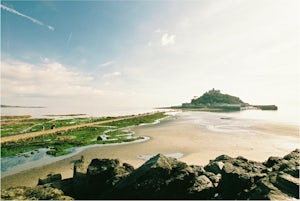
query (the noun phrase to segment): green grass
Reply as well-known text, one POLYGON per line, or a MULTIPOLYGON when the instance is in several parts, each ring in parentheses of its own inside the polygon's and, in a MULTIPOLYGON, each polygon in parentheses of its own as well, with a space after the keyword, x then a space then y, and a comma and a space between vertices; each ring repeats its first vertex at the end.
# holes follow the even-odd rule
MULTIPOLYGON (((123 136, 117 136, 119 135, 128 134, 122 128, 130 126, 134 126, 138 125, 142 123, 153 123, 155 120, 160 119, 166 116, 164 113, 156 113, 141 117, 137 117, 130 119, 113 122, 105 125, 114 126, 118 128, 105 134, 108 135, 108 139, 112 139, 116 138, 115 140, 101 141, 94 140, 101 135, 106 131, 111 128, 101 127, 89 127, 81 128, 74 130, 59 134, 53 134, 45 136, 40 136, 33 139, 15 142, 2 143, 1 148, 1 157, 13 156, 17 154, 26 152, 41 148, 51 147, 51 149, 46 153, 55 156, 59 156, 64 155, 70 153, 66 149, 74 147, 78 147, 83 146, 94 144, 107 144, 124 142, 128 142, 142 138, 138 137, 133 139, 128 139, 123 136)), ((62 126, 69 122, 60 120, 59 120, 61 124, 57 124, 62 126)), ((104 120, 104 118, 95 118, 95 121, 100 121, 104 120)))
POLYGON ((37 132, 43 130, 50 130, 52 125, 55 125, 55 128, 63 127, 68 126, 77 125, 94 122, 98 122, 115 118, 117 117, 97 117, 95 118, 76 118, 68 119, 56 120, 48 118, 32 119, 31 118, 27 119, 14 119, 6 118, 2 121, 1 122, 1 137, 6 137, 8 136, 31 132, 37 132))
POLYGON ((159 113, 155 113, 148 116, 141 117, 137 117, 130 119, 123 120, 109 123, 105 124, 106 125, 111 126, 115 126, 119 128, 130 126, 135 126, 144 123, 153 123, 155 120, 163 118, 166 116, 164 113, 160 112, 159 113))

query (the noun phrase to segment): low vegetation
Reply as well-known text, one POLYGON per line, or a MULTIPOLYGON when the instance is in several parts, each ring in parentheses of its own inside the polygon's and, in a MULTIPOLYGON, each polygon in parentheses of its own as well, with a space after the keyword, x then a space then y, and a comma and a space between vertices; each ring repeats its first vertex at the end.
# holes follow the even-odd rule
POLYGON ((44 130, 49 130, 53 128, 53 127, 57 128, 67 126, 82 124, 94 122, 98 122, 102 121, 117 118, 115 117, 108 117, 86 118, 77 118, 59 119, 61 120, 50 118, 31 118, 31 116, 2 116, 1 119, 1 137, 5 137, 8 136, 21 134, 25 133, 36 132, 44 130))
MULTIPOLYGON (((1 153, 2 157, 14 156, 14 155, 22 153, 36 150, 42 148, 48 148, 47 154, 51 155, 56 156, 64 155, 69 153, 68 148, 84 146, 94 144, 105 144, 127 142, 136 140, 142 137, 138 137, 130 136, 131 132, 123 128, 130 126, 134 126, 145 123, 151 123, 166 116, 164 113, 156 113, 152 114, 148 114, 144 116, 137 116, 129 119, 117 121, 101 125, 97 125, 71 130, 61 133, 54 133, 49 135, 36 137, 33 139, 20 140, 15 142, 9 142, 1 144, 1 153), (107 136, 107 139, 101 141, 98 137, 104 134, 107 136)), ((62 127, 65 125, 69 125, 70 121, 69 119, 67 120, 55 120, 56 124, 62 127)), ((110 117, 104 118, 96 118, 92 120, 96 121, 101 121, 110 117)), ((88 119, 81 119, 80 122, 91 121, 88 119)), ((35 119, 34 122, 44 122, 40 119, 35 119)), ((18 127, 12 127, 13 129, 17 128, 20 130, 18 127)))
POLYGON ((226 94, 222 94, 219 90, 215 90, 213 89, 205 93, 200 97, 198 98, 192 99, 191 103, 196 105, 199 104, 206 104, 204 105, 211 104, 238 104, 245 105, 245 103, 237 97, 226 94))

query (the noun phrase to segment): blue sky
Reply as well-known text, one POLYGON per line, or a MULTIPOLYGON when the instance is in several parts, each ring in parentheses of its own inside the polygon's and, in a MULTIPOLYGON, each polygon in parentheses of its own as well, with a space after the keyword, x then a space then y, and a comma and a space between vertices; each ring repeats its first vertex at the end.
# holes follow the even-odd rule
POLYGON ((297 16, 299 5, 296 0, 204 0, 200 1, 33 1, 1 1, 1 104, 22 105, 60 105, 68 107, 78 107, 87 102, 92 106, 100 103, 107 108, 112 105, 150 107, 174 105, 189 101, 194 95, 199 95, 212 88, 221 89, 222 92, 238 96, 247 103, 299 105, 299 20, 297 16))
POLYGON ((36 1, 32 2, 24 1, 26 2, 7 2, 3 1, 2 4, 21 12, 29 16, 33 16, 46 24, 54 27, 53 32, 44 26, 38 26, 30 21, 19 16, 6 11, 2 12, 2 31, 3 43, 2 48, 3 52, 24 59, 29 58, 33 61, 37 61, 42 57, 55 59, 67 64, 87 68, 96 68, 102 61, 103 63, 126 54, 129 48, 134 46, 138 43, 142 42, 146 43, 145 39, 139 36, 139 26, 155 17, 151 16, 152 13, 159 12, 165 3, 154 3, 148 2, 144 3, 132 2, 118 2, 96 1, 86 2, 76 1, 72 2, 68 1, 62 2, 40 2, 36 1))

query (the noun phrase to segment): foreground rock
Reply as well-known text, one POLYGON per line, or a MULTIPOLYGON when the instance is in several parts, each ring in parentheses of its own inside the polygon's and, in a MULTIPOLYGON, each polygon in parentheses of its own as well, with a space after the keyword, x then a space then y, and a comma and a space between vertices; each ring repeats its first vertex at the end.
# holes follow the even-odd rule
POLYGON ((150 159, 140 167, 135 169, 130 165, 115 159, 94 159, 90 162, 82 159, 77 161, 74 166, 74 173, 73 178, 62 180, 60 174, 52 175, 48 175, 47 178, 39 179, 39 186, 33 188, 25 187, 20 187, 12 188, 2 191, 1 198, 6 199, 71 199, 71 197, 78 199, 231 199, 266 199, 277 200, 299 198, 299 148, 282 158, 276 157, 271 157, 263 163, 248 160, 242 157, 232 158, 226 155, 222 155, 211 161, 205 167, 192 165, 190 166, 173 158, 158 154, 150 159))
MULTIPOLYGON (((128 176, 118 183, 115 187, 113 193, 112 191, 113 198, 120 199, 174 199, 179 198, 184 199, 188 194, 188 190, 192 187, 195 182, 197 178, 195 173, 191 167, 184 163, 180 162, 175 159, 166 157, 160 154, 158 154, 149 160, 139 168, 135 170, 128 176)), ((203 186, 203 190, 204 189, 212 187, 209 184, 205 184, 208 186, 203 186)), ((209 179, 207 179, 210 183, 209 179)))
POLYGON ((1 192, 1 199, 4 200, 73 200, 73 198, 64 195, 64 194, 61 190, 53 188, 47 185, 43 185, 45 186, 37 186, 32 188, 23 186, 19 187, 14 187, 6 189, 1 192))

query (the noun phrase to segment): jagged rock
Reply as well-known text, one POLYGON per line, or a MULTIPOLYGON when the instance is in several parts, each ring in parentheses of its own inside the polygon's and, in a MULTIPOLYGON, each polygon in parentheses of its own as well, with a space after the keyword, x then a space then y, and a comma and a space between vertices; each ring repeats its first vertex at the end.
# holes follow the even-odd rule
POLYGON ((265 199, 272 200, 287 200, 290 198, 285 194, 283 193, 269 181, 272 180, 272 177, 276 177, 275 174, 274 174, 267 177, 260 179, 256 184, 251 190, 249 194, 250 194, 249 199, 262 200, 267 200, 265 199))
POLYGON ((280 190, 293 197, 299 198, 299 178, 296 178, 288 174, 280 172, 277 176, 275 186, 277 186, 280 190))
MULTIPOLYGON (((180 162, 176 159, 167 157, 161 154, 158 154, 150 159, 139 168, 134 171, 121 181, 117 185, 113 192, 114 194, 114 198, 121 199, 180 199, 200 197, 200 192, 213 187, 212 182, 204 175, 197 177, 195 176, 199 174, 194 171, 196 168, 189 167, 186 163, 180 162)), ((203 198, 207 198, 204 195, 203 198)))
POLYGON ((294 162, 299 164, 300 160, 300 149, 295 149, 295 150, 283 157, 285 159, 290 161, 294 161, 294 162))
POLYGON ((278 157, 274 157, 273 156, 269 157, 267 161, 263 163, 266 167, 272 167, 276 164, 279 164, 281 160, 282 159, 278 157))
POLYGON ((83 156, 78 160, 74 162, 73 173, 72 190, 72 195, 78 199, 85 199, 83 198, 87 196, 87 191, 88 187, 87 182, 87 177, 86 175, 89 163, 85 160, 83 156))
POLYGON ((71 196, 77 199, 231 199, 269 199, 273 200, 292 199, 299 199, 299 176, 300 150, 297 149, 282 158, 274 157, 270 157, 266 162, 262 163, 251 161, 243 157, 232 158, 225 155, 219 156, 204 167, 195 165, 189 166, 185 163, 181 162, 176 159, 159 154, 151 158, 136 170, 130 165, 126 163, 122 164, 118 159, 94 159, 90 164, 82 158, 74 163, 74 174, 72 178, 62 180, 60 174, 54 175, 49 175, 45 178, 39 180, 39 185, 33 188, 25 187, 15 187, 2 191, 1 199, 17 199, 21 200, 28 199, 72 199, 71 196), (63 195, 71 195, 69 197, 63 195))
POLYGON ((198 176, 202 175, 206 172, 203 166, 192 165, 191 164, 190 169, 191 167, 196 176, 198 176))
POLYGON ((39 178, 38 182, 38 186, 47 184, 53 188, 55 188, 61 190, 66 194, 68 195, 72 195, 73 189, 73 179, 71 178, 62 180, 62 178, 61 174, 48 174, 46 178, 43 179, 39 178))
POLYGON ((217 187, 219 182, 221 178, 221 174, 215 174, 211 172, 205 171, 204 167, 200 166, 199 166, 194 165, 190 166, 193 170, 195 174, 196 178, 198 176, 204 175, 209 178, 212 183, 213 183, 214 187, 217 187))
POLYGON ((233 158, 224 155, 218 157, 209 164, 222 161, 224 165, 221 172, 221 178, 218 187, 219 198, 224 199, 247 199, 249 190, 252 186, 257 181, 261 178, 265 177, 268 174, 264 173, 267 168, 261 163, 250 161, 245 158, 241 157, 233 158))
POLYGON ((42 185, 44 186, 28 187, 23 186, 17 187, 12 187, 2 191, 1 194, 1 199, 6 200, 73 200, 73 198, 68 196, 65 196, 64 194, 61 190, 53 188, 47 185, 42 185))
POLYGON ((214 186, 214 185, 210 179, 206 176, 205 175, 201 175, 201 176, 196 177, 195 182, 194 180, 193 186, 187 189, 187 197, 185 198, 192 199, 206 199, 211 198, 215 191, 214 186))
POLYGON ((216 174, 222 173, 221 172, 224 166, 224 163, 221 161, 214 161, 210 163, 204 167, 205 170, 211 172, 215 173, 216 174))
POLYGON ((43 179, 39 178, 38 183, 38 185, 43 185, 49 183, 60 181, 62 178, 61 174, 48 174, 46 178, 43 179))
POLYGON ((223 161, 223 162, 228 160, 232 160, 233 158, 229 156, 225 155, 221 155, 219 156, 215 159, 214 160, 210 160, 210 164, 211 163, 215 161, 223 161))
POLYGON ((122 164, 121 164, 119 160, 115 159, 93 159, 89 166, 88 165, 87 176, 87 180, 88 190, 89 196, 100 198, 104 194, 108 194, 115 185, 121 180, 133 171, 135 169, 130 165, 126 163, 122 164))
POLYGON ((299 176, 299 164, 300 160, 299 153, 299 149, 296 149, 289 154, 282 158, 270 157, 265 163, 272 168, 272 171, 265 177, 259 180, 253 187, 250 192, 250 199, 274 199, 278 200, 283 199, 290 199, 295 198, 299 199, 299 183, 300 185, 299 176), (273 161, 276 160, 276 162, 271 165, 271 161, 273 161))

